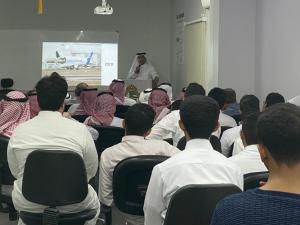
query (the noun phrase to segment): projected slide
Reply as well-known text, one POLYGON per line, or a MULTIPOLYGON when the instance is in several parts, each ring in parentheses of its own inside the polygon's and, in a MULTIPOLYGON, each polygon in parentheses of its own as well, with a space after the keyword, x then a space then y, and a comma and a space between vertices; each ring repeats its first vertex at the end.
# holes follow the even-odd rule
POLYGON ((117 79, 118 75, 118 44, 98 43, 82 43, 60 42, 43 42, 42 67, 42 76, 50 75, 53 72, 57 72, 65 78, 70 86, 75 86, 81 82, 85 82, 92 86, 109 85, 113 79, 117 79))

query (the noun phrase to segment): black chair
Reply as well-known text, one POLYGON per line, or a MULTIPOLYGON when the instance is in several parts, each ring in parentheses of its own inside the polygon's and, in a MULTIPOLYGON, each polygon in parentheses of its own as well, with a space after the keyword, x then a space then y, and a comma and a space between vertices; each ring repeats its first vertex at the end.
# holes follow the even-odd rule
MULTIPOLYGON (((211 135, 209 139, 210 142, 214 150, 215 150, 221 153, 222 152, 221 149, 221 144, 220 140, 216 137, 217 136, 211 135)), ((177 145, 177 148, 180 150, 184 150, 186 146, 186 138, 184 137, 182 137, 179 141, 177 145)))
POLYGON ((267 182, 269 176, 269 172, 254 172, 256 173, 252 173, 246 174, 244 176, 244 191, 251 189, 253 189, 257 188, 261 186, 260 182, 267 182))
POLYGON ((215 208, 218 202, 227 196, 233 194, 242 192, 237 186, 229 184, 215 184, 211 185, 209 184, 207 185, 190 185, 183 187, 177 191, 175 193, 172 197, 169 204, 164 223, 164 225, 209 225, 215 208))
POLYGON ((168 138, 166 139, 163 140, 171 145, 173 145, 173 139, 171 138, 168 138))
POLYGON ((135 157, 128 158, 122 161, 115 167, 113 175, 113 194, 114 202, 117 208, 122 212, 133 215, 142 216, 144 215, 143 209, 144 201, 147 189, 150 179, 153 167, 160 163, 164 161, 169 158, 166 156, 137 156, 135 157))
POLYGON ((221 129, 220 140, 222 136, 225 131, 232 128, 233 127, 225 126, 221 126, 221 129))
POLYGON ((9 218, 10 221, 14 221, 17 220, 17 212, 14 207, 12 200, 11 193, 13 184, 15 179, 11 173, 8 165, 7 156, 7 146, 10 138, 0 135, 0 203, 4 203, 7 204, 8 208, 9 218), (3 189, 4 185, 8 188, 7 189, 5 193, 3 189), (11 187, 11 188, 8 187, 12 186, 11 187))
POLYGON ((126 114, 128 110, 130 107, 131 106, 123 105, 117 105, 116 108, 115 117, 122 118, 120 119, 125 119, 126 114))
POLYGON ((96 147, 97 149, 99 159, 102 153, 105 149, 117 144, 121 142, 125 134, 125 130, 122 128, 118 127, 106 126, 94 125, 93 128, 94 128, 98 131, 99 135, 98 139, 95 142, 96 147))
POLYGON ((86 118, 90 116, 87 115, 74 115, 71 117, 79 122, 83 123, 86 119, 86 118))
POLYGON ((34 203, 48 206, 43 213, 34 213, 22 211, 20 212, 20 216, 23 222, 28 225, 51 225, 55 224, 64 225, 83 225, 86 221, 95 218, 97 211, 95 210, 87 210, 77 213, 61 214, 56 207, 61 206, 74 204, 82 202, 86 197, 88 193, 87 177, 84 163, 80 155, 69 151, 55 151, 37 150, 30 153, 26 161, 23 178, 22 193, 27 200, 34 203))

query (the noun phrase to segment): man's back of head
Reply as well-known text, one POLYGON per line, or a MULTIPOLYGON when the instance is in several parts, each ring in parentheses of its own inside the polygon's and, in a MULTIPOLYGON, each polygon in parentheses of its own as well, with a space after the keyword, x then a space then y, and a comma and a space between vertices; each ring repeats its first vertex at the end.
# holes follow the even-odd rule
POLYGON ((206 93, 205 90, 202 85, 201 85, 197 83, 190 83, 186 89, 185 92, 185 98, 195 95, 200 95, 205 96, 206 93))
POLYGON ((244 119, 242 129, 242 135, 241 135, 244 146, 253 145, 254 145, 258 144, 257 131, 257 122, 259 115, 259 113, 254 113, 249 115, 244 119))
POLYGON ((40 108, 43 111, 56 111, 60 110, 63 106, 65 98, 67 94, 68 89, 68 85, 65 79, 55 72, 50 75, 43 78, 36 84, 37 97, 40 108))
POLYGON ((214 99, 219 105, 220 109, 224 109, 223 108, 225 104, 226 98, 226 94, 224 90, 220 88, 216 87, 216 88, 211 89, 209 93, 208 92, 208 96, 214 99))
POLYGON ((224 91, 226 95, 225 103, 228 104, 236 103, 236 93, 233 89, 229 88, 225 88, 227 89, 224 89, 224 91))
POLYGON ((208 139, 218 126, 218 121, 220 109, 216 101, 208 97, 196 95, 186 98, 180 107, 180 116, 181 120, 180 125, 184 131, 187 138, 187 140, 192 139, 200 138, 201 139, 208 139))
POLYGON ((147 104, 145 104, 139 103, 141 104, 136 104, 130 107, 126 114, 126 116, 124 122, 124 126, 126 133, 126 135, 147 136, 150 132, 154 121, 155 115, 155 113, 152 107, 147 104))
POLYGON ((267 108, 276 104, 280 103, 284 103, 285 101, 284 97, 281 94, 277 93, 272 93, 268 94, 266 98, 264 107, 267 108))
POLYGON ((240 108, 241 112, 242 120, 247 117, 247 115, 254 113, 256 113, 260 111, 260 105, 259 107, 260 102, 258 98, 254 95, 244 95, 240 101, 240 108))

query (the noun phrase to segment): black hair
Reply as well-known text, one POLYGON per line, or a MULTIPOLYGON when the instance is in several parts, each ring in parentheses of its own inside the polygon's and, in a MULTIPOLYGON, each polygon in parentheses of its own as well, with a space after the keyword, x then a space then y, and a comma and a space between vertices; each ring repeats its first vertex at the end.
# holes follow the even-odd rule
POLYGON ((258 98, 254 95, 244 95, 240 101, 241 119, 244 120, 247 116, 248 115, 254 113, 260 112, 260 105, 259 107, 260 102, 258 98))
POLYGON ((205 90, 202 85, 201 85, 197 83, 190 83, 186 89, 185 92, 185 98, 195 95, 200 95, 205 96, 206 93, 205 90))
POLYGON ((180 117, 185 127, 185 128, 191 139, 200 138, 208 139, 216 127, 218 123, 220 109, 216 101, 209 97, 197 95, 186 98, 182 103, 180 107, 180 117))
POLYGON ((257 131, 257 122, 259 115, 259 113, 253 113, 249 115, 244 119, 242 127, 242 131, 244 135, 247 145, 251 145, 258 144, 257 131))
POLYGON ((226 94, 224 90, 220 88, 216 87, 216 88, 211 89, 209 93, 208 92, 208 96, 214 99, 219 105, 219 106, 221 110, 224 106, 226 98, 226 94))
POLYGON ((126 135, 131 135, 144 136, 146 132, 150 130, 152 127, 155 117, 155 112, 152 108, 152 107, 147 104, 143 104, 139 103, 134 105, 129 108, 127 112, 124 120, 125 124, 126 135))
POLYGON ((226 95, 225 103, 229 104, 234 103, 236 103, 236 93, 233 89, 229 88, 225 88, 227 89, 224 89, 224 91, 226 95))
POLYGON ((77 83, 75 90, 75 96, 79 97, 82 91, 88 87, 89 86, 85 83, 83 82, 78 84, 77 83))
POLYGON ((49 76, 47 76, 43 78, 38 82, 36 86, 38 103, 39 103, 40 109, 46 111, 57 111, 63 104, 67 94, 68 86, 68 85, 65 79, 58 74, 59 73, 54 72, 49 76))
POLYGON ((277 93, 271 93, 267 95, 265 102, 265 106, 268 107, 269 107, 278 103, 284 103, 285 101, 284 97, 281 94, 277 93))
POLYGON ((292 167, 299 163, 300 163, 300 109, 296 106, 289 103, 279 103, 275 105, 266 109, 260 116, 257 123, 257 130, 259 143, 266 147, 276 162, 280 163, 285 164, 290 167, 292 167))

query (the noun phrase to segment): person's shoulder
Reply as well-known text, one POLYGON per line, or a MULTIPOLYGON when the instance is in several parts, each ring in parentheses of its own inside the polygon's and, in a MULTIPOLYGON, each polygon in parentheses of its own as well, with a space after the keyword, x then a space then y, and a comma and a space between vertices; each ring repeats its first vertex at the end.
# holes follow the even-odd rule
POLYGON ((31 119, 27 121, 20 124, 14 129, 13 134, 12 136, 16 135, 16 134, 24 132, 28 132, 28 130, 32 127, 34 127, 34 124, 36 119, 34 118, 32 119, 31 119))
POLYGON ((157 149, 162 151, 166 150, 166 154, 167 153, 171 151, 173 151, 175 153, 180 152, 180 150, 174 146, 169 144, 169 143, 163 140, 149 139, 145 139, 145 140, 144 144, 146 145, 157 146, 157 149))

